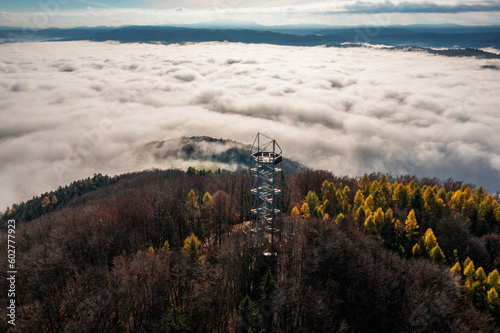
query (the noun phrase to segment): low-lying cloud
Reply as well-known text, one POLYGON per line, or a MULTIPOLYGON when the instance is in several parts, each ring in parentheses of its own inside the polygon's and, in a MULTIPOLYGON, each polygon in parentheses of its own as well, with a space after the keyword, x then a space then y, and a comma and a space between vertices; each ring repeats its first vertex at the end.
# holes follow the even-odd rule
POLYGON ((469 58, 453 58, 418 52, 361 48, 290 47, 228 43, 210 43, 179 45, 125 44, 81 42, 1 44, 0 46, 0 207, 6 206, 98 172, 110 175, 156 167, 165 168, 185 166, 182 162, 163 161, 139 151, 146 143, 184 136, 205 135, 251 143, 259 130, 277 139, 286 156, 311 167, 331 170, 337 174, 357 175, 374 171, 415 174, 422 176, 450 177, 486 186, 491 191, 500 190, 500 116, 498 112, 500 84, 500 61, 469 58))

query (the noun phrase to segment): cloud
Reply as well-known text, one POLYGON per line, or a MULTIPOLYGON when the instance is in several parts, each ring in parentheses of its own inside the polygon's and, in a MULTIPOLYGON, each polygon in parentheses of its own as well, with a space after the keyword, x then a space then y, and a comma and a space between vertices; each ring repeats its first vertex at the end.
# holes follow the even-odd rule
POLYGON ((151 168, 185 167, 185 163, 172 157, 159 159, 142 148, 148 143, 186 136, 204 135, 220 138, 230 138, 249 145, 259 131, 277 139, 286 156, 311 167, 331 170, 337 174, 359 175, 374 171, 415 174, 422 176, 452 177, 485 186, 491 191, 500 190, 500 118, 498 112, 500 84, 499 61, 470 58, 452 58, 422 53, 367 48, 287 47, 271 45, 250 45, 235 43, 209 43, 178 45, 127 44, 80 42, 0 44, 0 182, 3 186, 0 195, 0 208, 99 172, 110 175, 151 168))
POLYGON ((246 24, 253 22, 264 25, 309 24, 348 25, 364 25, 435 24, 451 23, 467 25, 497 25, 500 19, 500 6, 497 1, 480 0, 474 1, 441 0, 429 1, 416 0, 406 1, 369 0, 359 1, 344 0, 338 1, 317 1, 310 3, 303 1, 272 1, 262 0, 254 2, 248 2, 237 0, 217 0, 208 2, 204 1, 147 2, 135 3, 131 2, 115 3, 119 8, 100 3, 85 1, 67 3, 48 8, 35 3, 31 10, 15 7, 9 12, 0 12, 0 25, 24 27, 29 34, 32 28, 43 29, 51 27, 99 26, 146 25, 165 25, 188 24, 215 21, 230 23, 242 22, 246 24))

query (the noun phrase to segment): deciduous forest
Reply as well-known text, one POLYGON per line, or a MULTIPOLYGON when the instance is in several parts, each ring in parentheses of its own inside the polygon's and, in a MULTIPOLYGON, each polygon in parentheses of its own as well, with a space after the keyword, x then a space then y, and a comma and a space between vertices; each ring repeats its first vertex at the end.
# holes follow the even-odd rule
MULTIPOLYGON (((17 287, 17 318, 15 328, 2 319, 1 332, 406 332, 498 332, 500 325, 500 210, 499 197, 488 193, 482 188, 456 181, 377 174, 365 175, 361 178, 339 177, 327 171, 311 170, 294 175, 282 174, 281 216, 276 220, 275 246, 276 256, 274 261, 263 255, 270 248, 250 231, 251 177, 249 171, 215 172, 190 168, 187 172, 176 170, 151 170, 112 178, 96 175, 8 208, 1 218, 1 242, 6 245, 5 225, 9 219, 16 219, 17 287)), ((0 306, 5 319, 7 282, 3 278, 0 284, 0 306)), ((0 251, 0 262, 7 262, 5 251, 0 251)))

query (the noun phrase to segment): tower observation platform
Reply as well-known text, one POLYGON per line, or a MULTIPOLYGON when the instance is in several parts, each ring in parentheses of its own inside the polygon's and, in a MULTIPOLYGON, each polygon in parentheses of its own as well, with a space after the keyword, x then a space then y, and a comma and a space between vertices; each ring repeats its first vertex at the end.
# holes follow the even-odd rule
POLYGON ((252 177, 252 190, 251 188, 253 225, 252 230, 257 233, 262 233, 266 235, 271 234, 271 243, 273 243, 274 223, 275 217, 281 213, 278 207, 279 199, 281 195, 281 184, 280 180, 281 174, 282 151, 276 140, 270 138, 264 134, 258 133, 253 143, 250 154, 250 170, 252 177))

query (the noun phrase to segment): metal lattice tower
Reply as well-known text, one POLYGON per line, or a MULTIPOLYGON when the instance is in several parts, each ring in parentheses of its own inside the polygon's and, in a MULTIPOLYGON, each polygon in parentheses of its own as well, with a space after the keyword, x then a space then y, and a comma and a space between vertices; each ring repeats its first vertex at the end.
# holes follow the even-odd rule
POLYGON ((253 230, 264 235, 271 234, 271 252, 273 252, 274 242, 274 218, 281 213, 277 206, 281 193, 281 184, 279 181, 281 174, 281 169, 278 167, 282 160, 282 151, 276 140, 272 139, 265 135, 258 133, 253 143, 251 150, 250 170, 252 177, 252 187, 251 192, 252 200, 253 230))

